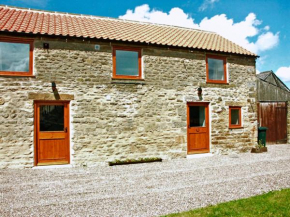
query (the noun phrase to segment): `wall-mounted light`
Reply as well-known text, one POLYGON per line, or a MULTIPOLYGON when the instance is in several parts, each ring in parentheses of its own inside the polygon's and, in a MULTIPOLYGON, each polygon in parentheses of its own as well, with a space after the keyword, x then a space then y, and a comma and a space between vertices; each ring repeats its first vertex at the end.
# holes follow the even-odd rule
POLYGON ((54 93, 57 89, 56 86, 56 84, 53 80, 51 83, 52 86, 51 86, 54 93))
POLYGON ((49 49, 49 43, 43 43, 43 49, 49 49))
POLYGON ((200 86, 197 90, 199 98, 202 94, 202 88, 200 86))

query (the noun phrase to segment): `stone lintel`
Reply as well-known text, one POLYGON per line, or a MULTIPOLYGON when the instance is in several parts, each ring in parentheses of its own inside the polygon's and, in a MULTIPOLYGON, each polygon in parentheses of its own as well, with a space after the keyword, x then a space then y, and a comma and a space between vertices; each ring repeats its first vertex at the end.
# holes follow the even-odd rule
POLYGON ((225 101, 225 106, 239 106, 244 107, 242 106, 247 106, 247 103, 246 102, 242 102, 230 101, 225 101))
POLYGON ((74 95, 68 94, 49 93, 28 93, 28 99, 37 100, 74 100, 74 95))

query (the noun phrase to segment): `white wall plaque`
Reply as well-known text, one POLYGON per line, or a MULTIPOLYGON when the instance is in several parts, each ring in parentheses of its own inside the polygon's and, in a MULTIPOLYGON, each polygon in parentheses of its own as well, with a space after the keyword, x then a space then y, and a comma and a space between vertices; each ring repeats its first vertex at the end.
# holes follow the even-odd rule
POLYGON ((95 45, 95 50, 100 50, 100 45, 95 45))

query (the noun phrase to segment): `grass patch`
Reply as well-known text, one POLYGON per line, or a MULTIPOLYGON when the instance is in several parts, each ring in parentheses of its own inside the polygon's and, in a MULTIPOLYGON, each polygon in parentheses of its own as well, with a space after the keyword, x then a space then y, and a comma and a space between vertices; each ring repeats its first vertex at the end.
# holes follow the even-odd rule
POLYGON ((204 217, 205 216, 216 217, 232 216, 244 217, 255 216, 268 217, 273 216, 277 217, 281 216, 290 216, 290 189, 283 189, 285 190, 269 192, 265 194, 244 199, 237 200, 203 208, 193 210, 186 212, 167 215, 169 217, 189 217, 194 216, 198 217, 200 216, 204 217))
POLYGON ((116 160, 109 162, 108 161, 109 165, 109 166, 120 165, 131 164, 144 163, 157 162, 161 162, 162 160, 163 159, 156 157, 152 157, 154 158, 146 158, 132 159, 120 160, 116 160))

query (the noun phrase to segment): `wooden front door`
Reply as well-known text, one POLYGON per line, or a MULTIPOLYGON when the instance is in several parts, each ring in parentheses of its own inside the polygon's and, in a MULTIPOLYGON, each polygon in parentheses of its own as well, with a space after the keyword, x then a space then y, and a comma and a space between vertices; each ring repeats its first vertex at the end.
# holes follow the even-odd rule
POLYGON ((35 161, 35 165, 47 165, 66 164, 70 164, 69 133, 69 102, 35 102, 35 161))
POLYGON ((269 128, 268 129, 266 133, 266 142, 270 144, 273 143, 271 144, 287 143, 287 103, 285 102, 261 102, 259 103, 258 104, 258 117, 259 125, 265 127, 269 128))
POLYGON ((201 153, 208 153, 209 151, 209 114, 208 103, 188 103, 187 106, 187 128, 188 148, 187 150, 188 154, 201 153))

